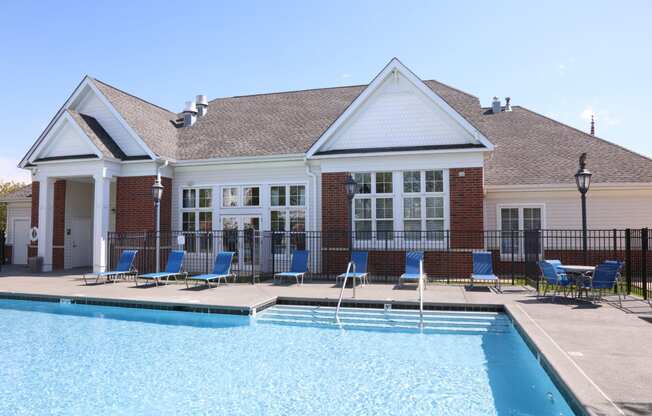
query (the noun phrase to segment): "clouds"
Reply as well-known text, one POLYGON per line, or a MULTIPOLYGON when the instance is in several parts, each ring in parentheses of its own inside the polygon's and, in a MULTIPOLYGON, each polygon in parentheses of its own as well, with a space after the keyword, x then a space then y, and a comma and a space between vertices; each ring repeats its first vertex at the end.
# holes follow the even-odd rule
POLYGON ((604 108, 596 109, 591 105, 587 105, 580 114, 580 118, 585 121, 590 122, 592 114, 595 117, 596 125, 600 124, 608 126, 614 126, 620 124, 621 120, 618 116, 614 114, 610 111, 604 108))

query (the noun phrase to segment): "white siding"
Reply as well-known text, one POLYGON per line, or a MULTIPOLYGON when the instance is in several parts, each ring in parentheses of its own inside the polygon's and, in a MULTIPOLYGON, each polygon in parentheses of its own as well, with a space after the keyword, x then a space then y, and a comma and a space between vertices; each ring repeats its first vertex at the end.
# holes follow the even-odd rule
POLYGON ((305 184, 307 209, 306 218, 306 228, 310 230, 315 229, 314 223, 313 194, 313 182, 306 172, 306 165, 302 162, 267 162, 256 164, 243 164, 197 167, 179 167, 175 168, 172 190, 172 230, 181 230, 180 200, 183 187, 209 187, 213 189, 213 228, 219 229, 219 219, 222 214, 227 212, 235 215, 242 214, 260 214, 262 218, 261 229, 270 230, 269 215, 269 194, 267 185, 280 184, 305 184), (220 206, 220 189, 221 185, 261 185, 261 206, 223 209, 220 206))
POLYGON ((92 116, 97 120, 126 155, 131 156, 147 154, 138 143, 137 143, 129 132, 112 113, 110 109, 96 96, 94 92, 89 91, 81 101, 75 108, 78 112, 92 116))
POLYGON ((13 220, 18 218, 19 219, 31 219, 31 204, 27 202, 13 202, 7 204, 7 215, 6 234, 7 238, 6 243, 8 245, 14 245, 14 239, 13 220))
MULTIPOLYGON (((588 228, 593 229, 614 229, 652 227, 652 190, 607 190, 591 189, 587 195, 587 206, 588 228)), ((548 229, 581 229, 581 213, 580 196, 578 192, 574 190, 566 191, 530 191, 508 192, 488 192, 485 199, 485 229, 494 230, 499 228, 497 222, 497 206, 502 205, 544 204, 545 210, 544 227, 548 229)))
POLYGON ((471 135, 447 114, 420 91, 405 77, 400 74, 396 77, 390 75, 383 83, 339 130, 329 142, 324 146, 323 150, 410 146, 457 144, 470 143, 474 141, 471 135))
POLYGON ((72 125, 65 119, 59 128, 53 135, 43 150, 40 152, 39 157, 50 157, 76 155, 95 154, 98 150, 90 143, 88 138, 82 136, 76 127, 72 125))

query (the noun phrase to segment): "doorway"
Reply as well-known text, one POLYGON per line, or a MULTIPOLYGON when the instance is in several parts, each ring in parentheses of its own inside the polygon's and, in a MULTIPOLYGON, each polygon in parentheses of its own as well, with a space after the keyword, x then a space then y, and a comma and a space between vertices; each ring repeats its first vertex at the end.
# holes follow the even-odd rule
POLYGON ((222 231, 222 242, 224 250, 236 252, 236 260, 239 270, 244 270, 253 266, 257 266, 259 262, 259 249, 261 217, 258 215, 226 215, 221 217, 222 231))
POLYGON ((29 240, 30 226, 30 219, 14 219, 13 224, 13 239, 14 241, 12 251, 12 264, 23 265, 27 264, 27 249, 29 240))

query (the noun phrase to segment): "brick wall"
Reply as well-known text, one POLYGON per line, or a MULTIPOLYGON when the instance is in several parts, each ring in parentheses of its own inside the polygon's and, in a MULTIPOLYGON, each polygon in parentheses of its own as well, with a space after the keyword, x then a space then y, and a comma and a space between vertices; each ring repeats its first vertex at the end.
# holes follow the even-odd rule
POLYGON ((456 168, 450 169, 450 214, 451 248, 483 248, 482 232, 484 228, 483 181, 483 168, 456 168))
MULTIPOLYGON (((151 188, 156 179, 156 176, 142 176, 140 177, 118 177, 116 189, 116 232, 134 232, 155 231, 155 209, 153 200, 151 194, 151 188)), ((171 222, 172 180, 169 178, 162 178, 162 183, 165 188, 161 202, 161 231, 169 231, 171 228, 171 222)))
POLYGON ((64 266, 65 214, 66 182, 65 180, 59 180, 54 183, 53 208, 52 261, 52 266, 53 270, 62 270, 64 266))
POLYGON ((327 238, 324 243, 327 248, 348 249, 348 239, 346 234, 349 225, 348 200, 344 184, 346 182, 348 173, 344 172, 339 172, 335 173, 322 173, 322 182, 322 230, 326 233, 332 233, 332 238, 327 238))
MULTIPOLYGON (((33 181, 31 186, 32 190, 31 215, 31 227, 38 227, 39 217, 39 195, 40 185, 38 181, 33 181)), ((28 257, 33 257, 37 256, 38 243, 36 241, 30 242, 30 246, 28 248, 28 257)))

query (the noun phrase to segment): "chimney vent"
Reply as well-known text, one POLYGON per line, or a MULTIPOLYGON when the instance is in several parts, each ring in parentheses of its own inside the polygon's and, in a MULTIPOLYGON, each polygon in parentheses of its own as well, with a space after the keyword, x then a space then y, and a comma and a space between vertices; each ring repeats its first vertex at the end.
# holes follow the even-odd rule
POLYGON ((187 101, 184 108, 183 115, 183 119, 184 121, 183 126, 186 127, 192 126, 195 122, 197 117, 197 108, 194 101, 187 101))
POLYGON ((508 111, 506 112, 512 111, 511 105, 510 103, 511 99, 510 97, 506 97, 505 100, 505 106, 504 111, 508 111))
POLYGON ((202 117, 207 113, 208 109, 208 101, 206 96, 204 95, 197 95, 196 98, 196 104, 198 115, 198 117, 202 117))
POLYGON ((493 97, 492 106, 492 113, 496 114, 501 112, 501 101, 497 98, 499 97, 493 97))

